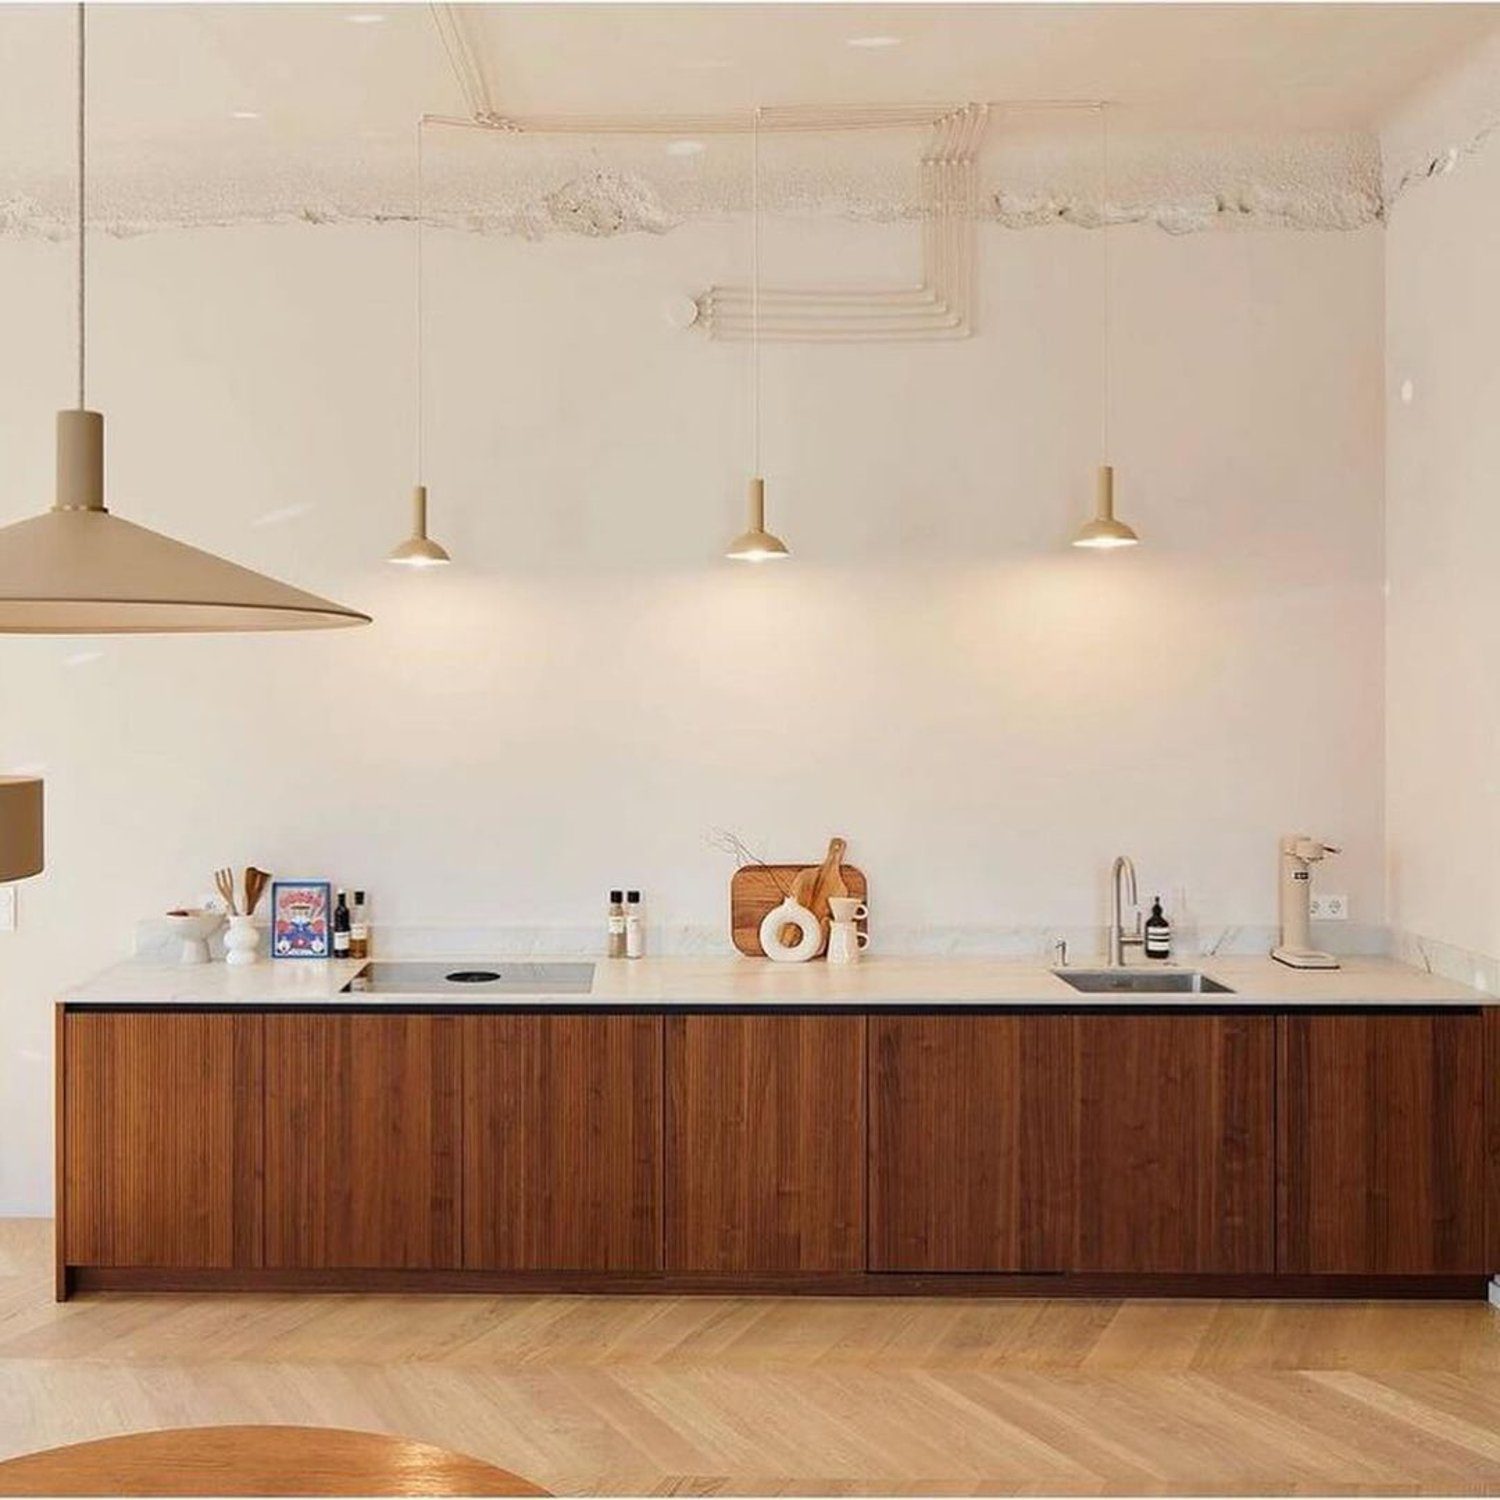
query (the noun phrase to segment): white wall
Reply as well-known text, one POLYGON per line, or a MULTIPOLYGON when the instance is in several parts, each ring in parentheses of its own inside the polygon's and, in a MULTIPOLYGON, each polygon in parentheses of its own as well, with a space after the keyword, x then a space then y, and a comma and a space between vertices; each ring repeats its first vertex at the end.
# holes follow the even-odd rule
MULTIPOLYGON (((1135 555, 1081 555, 1062 544, 1089 504, 1097 452, 1098 236, 1078 230, 982 231, 982 328, 966 343, 765 349, 765 459, 774 521, 796 553, 782 570, 747 570, 717 559, 739 522, 746 460, 746 351, 667 326, 666 298, 743 274, 744 225, 726 220, 651 238, 526 242, 437 232, 431 238, 429 466, 434 528, 460 562, 443 575, 399 575, 378 560, 404 527, 410 468, 409 230, 295 227, 206 230, 105 241, 96 248, 92 398, 109 416, 109 494, 120 513, 371 610, 372 629, 298 638, 0 639, 0 767, 43 769, 48 780, 49 870, 21 890, 22 930, 0 938, 0 1212, 45 1211, 50 1197, 50 993, 126 951, 135 919, 194 897, 221 862, 370 886, 385 924, 534 924, 596 930, 610 884, 640 884, 659 923, 722 931, 730 863, 704 836, 728 825, 777 858, 812 858, 836 830, 871 877, 878 935, 932 923, 970 933, 1100 924, 1108 859, 1131 851, 1149 892, 1184 893, 1197 922, 1262 928, 1274 921, 1276 835, 1301 827, 1346 846, 1336 874, 1360 923, 1382 923, 1382 248, 1379 232, 1166 236, 1147 228, 1116 231, 1115 449, 1122 511, 1148 541, 1135 555)), ((49 499, 53 409, 71 398, 68 247, 0 242, 0 515, 17 519, 49 499)), ((906 267, 909 227, 778 223, 767 228, 767 276, 906 267)))
POLYGON ((1394 159, 1418 160, 1416 141, 1453 144, 1452 171, 1411 185, 1396 206, 1387 232, 1388 448, 1388 823, 1392 925, 1415 938, 1460 976, 1494 984, 1500 951, 1500 776, 1495 765, 1500 730, 1500 610, 1497 606, 1496 558, 1500 551, 1500 296, 1496 251, 1500 241, 1500 148, 1492 138, 1469 149, 1458 107, 1480 68, 1489 66, 1486 104, 1492 109, 1500 74, 1500 48, 1492 48, 1393 123, 1389 144, 1394 159))

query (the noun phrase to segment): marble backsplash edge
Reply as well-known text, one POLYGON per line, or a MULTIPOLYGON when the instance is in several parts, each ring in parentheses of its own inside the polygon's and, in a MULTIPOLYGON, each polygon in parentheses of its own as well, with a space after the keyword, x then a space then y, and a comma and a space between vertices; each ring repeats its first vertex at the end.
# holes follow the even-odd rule
POLYGON ((1500 994, 1500 957, 1480 953, 1410 932, 1394 930, 1390 935, 1388 954, 1399 961, 1454 982, 1470 986, 1490 994, 1500 994))
MULTIPOLYGON (((1101 926, 957 926, 877 924, 872 926, 870 954, 912 957, 996 958, 1053 963, 1058 940, 1066 941, 1069 964, 1082 967, 1103 961, 1106 932, 1101 926)), ((372 952, 386 958, 599 957, 604 949, 603 923, 586 925, 498 924, 483 926, 428 924, 377 925, 372 932, 372 952)), ((1267 953, 1278 936, 1273 926, 1199 923, 1176 932, 1176 955, 1182 959, 1267 953)), ((1347 922, 1333 932, 1316 931, 1317 938, 1338 953, 1367 956, 1393 955, 1464 983, 1473 983, 1473 967, 1451 971, 1421 957, 1405 957, 1385 928, 1347 922)), ((733 951, 725 928, 692 924, 648 923, 646 952, 660 957, 723 956, 733 951)), ((136 925, 135 953, 137 957, 166 958, 176 956, 177 940, 160 919, 144 919, 136 925)), ((1495 978, 1495 960, 1483 959, 1488 976, 1495 978)), ((222 956, 222 933, 212 943, 215 956, 222 956)))

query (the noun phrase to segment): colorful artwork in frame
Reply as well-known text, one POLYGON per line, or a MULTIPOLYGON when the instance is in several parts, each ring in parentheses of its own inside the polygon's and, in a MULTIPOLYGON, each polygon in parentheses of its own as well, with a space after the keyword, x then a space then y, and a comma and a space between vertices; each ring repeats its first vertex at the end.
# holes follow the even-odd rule
POLYGON ((327 959, 331 952, 331 887, 328 881, 278 881, 273 882, 272 893, 271 956, 276 959, 327 959))

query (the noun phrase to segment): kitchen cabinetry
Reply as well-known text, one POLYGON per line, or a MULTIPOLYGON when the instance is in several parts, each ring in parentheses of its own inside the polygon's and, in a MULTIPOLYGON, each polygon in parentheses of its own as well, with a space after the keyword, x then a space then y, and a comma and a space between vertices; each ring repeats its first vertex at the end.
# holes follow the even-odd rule
POLYGON ((279 1005, 194 1008, 61 1007, 58 1019, 58 1232, 59 1288, 695 1289, 901 1291, 1478 1294, 1500 1263, 1500 1009, 1225 1006, 746 1008, 700 1006, 506 1008, 279 1005))
POLYGON ((59 1028, 59 1251, 62 1264, 120 1267, 254 1267, 261 1260, 261 1112, 264 1018, 255 1014, 88 1013, 63 1015, 59 1028))
POLYGON ((1101 1012, 1077 1017, 1077 1155, 1076 1245, 1070 1268, 1080 1271, 1139 1273, 1264 1273, 1274 1269, 1274 1019, 1268 1016, 1101 1012))
POLYGON ((862 1015, 754 1014, 688 1014, 666 1018, 666 1263, 669 1271, 756 1274, 855 1272, 865 1267, 865 1019, 862 1015))
POLYGON ((1277 1021, 1279 1101, 1278 1239, 1279 1269, 1285 1272, 1391 1274, 1482 1272, 1485 1268, 1485 1019, 1479 1011, 1412 1014, 1332 1013, 1281 1016, 1277 1021))
POLYGON ((1064 1270, 1070 1262, 1074 1219, 1074 1021, 1069 1015, 933 1015, 872 1016, 869 1026, 871 1096, 870 1269, 878 1271, 976 1272, 1064 1270))
POLYGON ((511 1270, 657 1271, 661 1264, 662 1148, 662 1017, 647 1015, 487 1015, 464 1016, 464 1266, 511 1270))
POLYGON ((293 1013, 265 1016, 265 1261, 270 1268, 449 1268, 460 1264, 460 1017, 412 1013, 346 1014, 293 1013))

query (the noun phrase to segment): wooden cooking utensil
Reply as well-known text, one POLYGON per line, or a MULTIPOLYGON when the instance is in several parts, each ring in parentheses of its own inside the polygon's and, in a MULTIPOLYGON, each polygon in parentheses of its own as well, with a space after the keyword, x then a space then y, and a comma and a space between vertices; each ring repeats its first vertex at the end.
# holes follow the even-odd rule
POLYGON ((245 910, 247 915, 254 915, 260 899, 271 878, 268 873, 252 866, 246 868, 244 876, 245 910))
POLYGON ((219 894, 226 903, 229 915, 238 915, 238 908, 235 896, 235 887, 232 869, 228 867, 223 867, 215 870, 215 883, 219 894))
MULTIPOLYGON (((744 865, 735 871, 730 883, 731 937, 735 948, 745 956, 757 958, 765 957, 759 939, 760 925, 768 913, 783 900, 806 867, 798 865, 766 865, 757 863, 744 865)), ((862 901, 867 900, 868 888, 865 874, 853 865, 841 865, 840 872, 848 895, 862 901)), ((868 925, 862 918, 858 926, 864 931, 868 925)))
MULTIPOLYGON (((848 895, 847 886, 840 872, 842 857, 848 843, 841 836, 830 839, 825 858, 820 866, 804 869, 793 882, 791 893, 793 899, 813 912, 825 932, 830 913, 829 897, 848 895)), ((782 930, 782 942, 796 943, 796 928, 789 927, 782 930)))

